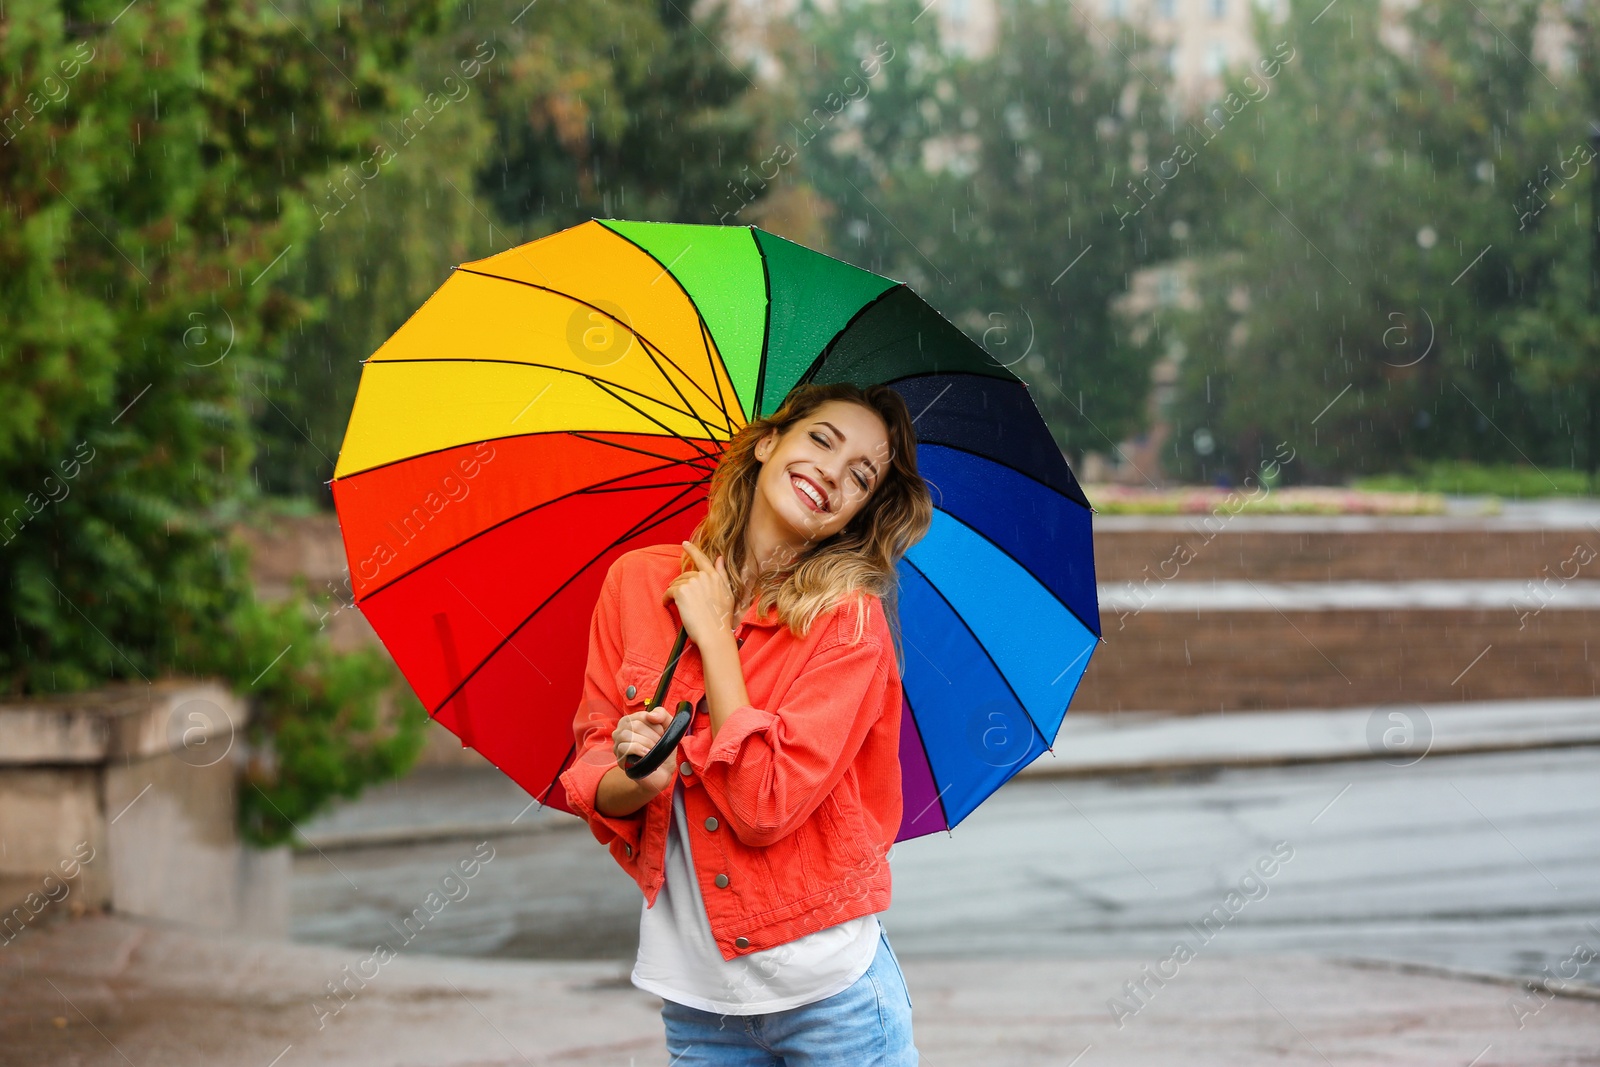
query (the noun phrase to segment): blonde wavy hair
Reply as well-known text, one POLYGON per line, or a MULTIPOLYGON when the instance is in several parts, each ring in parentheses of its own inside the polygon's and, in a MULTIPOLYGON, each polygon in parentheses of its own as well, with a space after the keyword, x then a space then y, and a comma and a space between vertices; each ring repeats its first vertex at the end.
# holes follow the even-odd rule
MULTIPOLYGON (((736 604, 743 604, 750 591, 744 582, 745 536, 762 463, 754 457, 756 444, 772 429, 783 435, 830 399, 855 402, 878 414, 887 428, 890 460, 863 507, 842 530, 808 548, 801 556, 755 577, 757 612, 764 615, 776 605, 780 619, 796 636, 804 636, 816 618, 850 595, 856 598, 857 624, 852 643, 860 641, 865 625, 865 593, 879 596, 891 627, 897 657, 903 665, 899 631, 897 563, 928 531, 932 514, 931 495, 916 466, 916 438, 911 416, 901 395, 886 385, 876 384, 863 388, 850 383, 804 384, 791 390, 775 413, 749 421, 729 442, 711 479, 708 512, 692 533, 690 541, 710 558, 724 556, 736 604)), ((680 566, 685 572, 696 565, 686 550, 680 566)))

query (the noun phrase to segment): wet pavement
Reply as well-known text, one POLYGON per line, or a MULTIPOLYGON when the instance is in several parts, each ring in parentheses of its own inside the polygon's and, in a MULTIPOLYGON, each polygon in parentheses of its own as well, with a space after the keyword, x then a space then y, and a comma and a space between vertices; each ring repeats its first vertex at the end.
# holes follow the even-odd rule
MULTIPOLYGON (((99 917, 38 929, 0 953, 0 1067, 64 1064, 85 1067, 381 1067, 485 1067, 520 1064, 630 1067, 667 1064, 656 1000, 630 987, 621 963, 487 961, 402 953, 358 979, 347 978, 369 951, 211 937, 99 917), (347 980, 345 999, 335 1001, 324 990, 331 981, 347 980)), ((1511 984, 1300 955, 1234 956, 1204 950, 1170 968, 1147 956, 904 960, 921 1062, 929 1067, 1184 1065, 1188 1067, 1469 1064, 1473 1067, 1533 1067, 1600 1064, 1600 999, 1526 991, 1511 984)))
MULTIPOLYGON (((1600 950, 1600 746, 1423 758, 1408 767, 1376 760, 1277 767, 1134 774, 1097 779, 1020 778, 1007 785, 954 831, 899 844, 891 855, 895 901, 882 919, 901 958, 1165 957, 1179 938, 1199 942, 1198 927, 1210 954, 1311 953, 1429 964, 1491 974, 1537 976, 1583 943, 1600 950), (1232 891, 1244 898, 1236 913, 1204 925, 1232 891)), ((641 901, 636 889, 577 820, 547 811, 549 831, 483 838, 495 852, 461 902, 452 904, 415 943, 415 952, 500 958, 632 959, 641 901)), ((294 864, 294 937, 318 944, 367 945, 420 902, 448 865, 473 854, 476 839, 299 853, 294 864)), ((1567 976, 1600 986, 1600 959, 1567 976)), ((503 810, 515 815, 518 797, 506 791, 503 810)))

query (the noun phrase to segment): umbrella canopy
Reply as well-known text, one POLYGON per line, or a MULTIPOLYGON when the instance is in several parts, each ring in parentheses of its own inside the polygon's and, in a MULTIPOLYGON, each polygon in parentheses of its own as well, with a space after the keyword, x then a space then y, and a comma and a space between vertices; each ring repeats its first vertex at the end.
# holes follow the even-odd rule
POLYGON ((629 549, 687 539, 706 510, 708 481, 725 444, 748 419, 773 412, 799 382, 887 383, 904 397, 916 420, 918 464, 936 504, 932 527, 899 565, 904 701, 901 755, 906 808, 900 840, 953 826, 1053 741, 1099 635, 1088 503, 1021 381, 905 286, 753 227, 593 220, 459 268, 366 362, 332 485, 357 603, 431 715, 542 801, 569 810, 556 779, 573 755, 571 721, 581 697, 590 615, 609 564, 629 549))

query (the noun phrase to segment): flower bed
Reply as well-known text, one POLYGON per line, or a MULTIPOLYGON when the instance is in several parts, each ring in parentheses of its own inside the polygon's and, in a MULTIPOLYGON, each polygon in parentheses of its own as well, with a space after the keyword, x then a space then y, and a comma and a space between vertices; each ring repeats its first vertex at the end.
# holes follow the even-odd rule
POLYGON ((1084 485, 1085 494, 1099 515, 1192 515, 1222 512, 1241 514, 1386 515, 1436 515, 1446 513, 1446 497, 1441 493, 1368 491, 1339 487, 1297 487, 1272 490, 1261 486, 1231 489, 1211 487, 1182 486, 1159 490, 1115 485, 1084 485))

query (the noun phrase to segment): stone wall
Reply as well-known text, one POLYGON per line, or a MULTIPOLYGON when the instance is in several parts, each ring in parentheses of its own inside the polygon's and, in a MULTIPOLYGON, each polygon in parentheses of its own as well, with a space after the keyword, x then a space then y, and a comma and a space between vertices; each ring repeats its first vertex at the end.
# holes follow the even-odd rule
POLYGON ((236 831, 236 784, 245 706, 222 686, 203 682, 163 681, 0 705, 0 947, 26 934, 28 928, 64 915, 101 910, 198 927, 287 936, 289 849, 260 850, 243 846, 236 831))
POLYGON ((1594 585, 1600 563, 1576 568, 1573 553, 1590 545, 1600 550, 1600 533, 1579 524, 1530 523, 1504 519, 1313 517, 1282 516, 1228 519, 1104 517, 1096 520, 1097 578, 1102 590, 1102 638, 1071 707, 1075 710, 1190 713, 1556 697, 1588 697, 1600 692, 1600 663, 1591 660, 1590 645, 1600 652, 1600 611, 1581 608, 1579 597, 1562 595, 1562 572, 1594 585), (1107 594, 1135 587, 1155 605, 1167 583, 1189 589, 1211 583, 1361 583, 1438 582, 1466 591, 1494 582, 1518 592, 1531 582, 1544 593, 1518 599, 1525 606, 1548 602, 1551 610, 1521 614, 1506 594, 1503 606, 1294 611, 1263 604, 1255 610, 1106 611, 1107 594))

